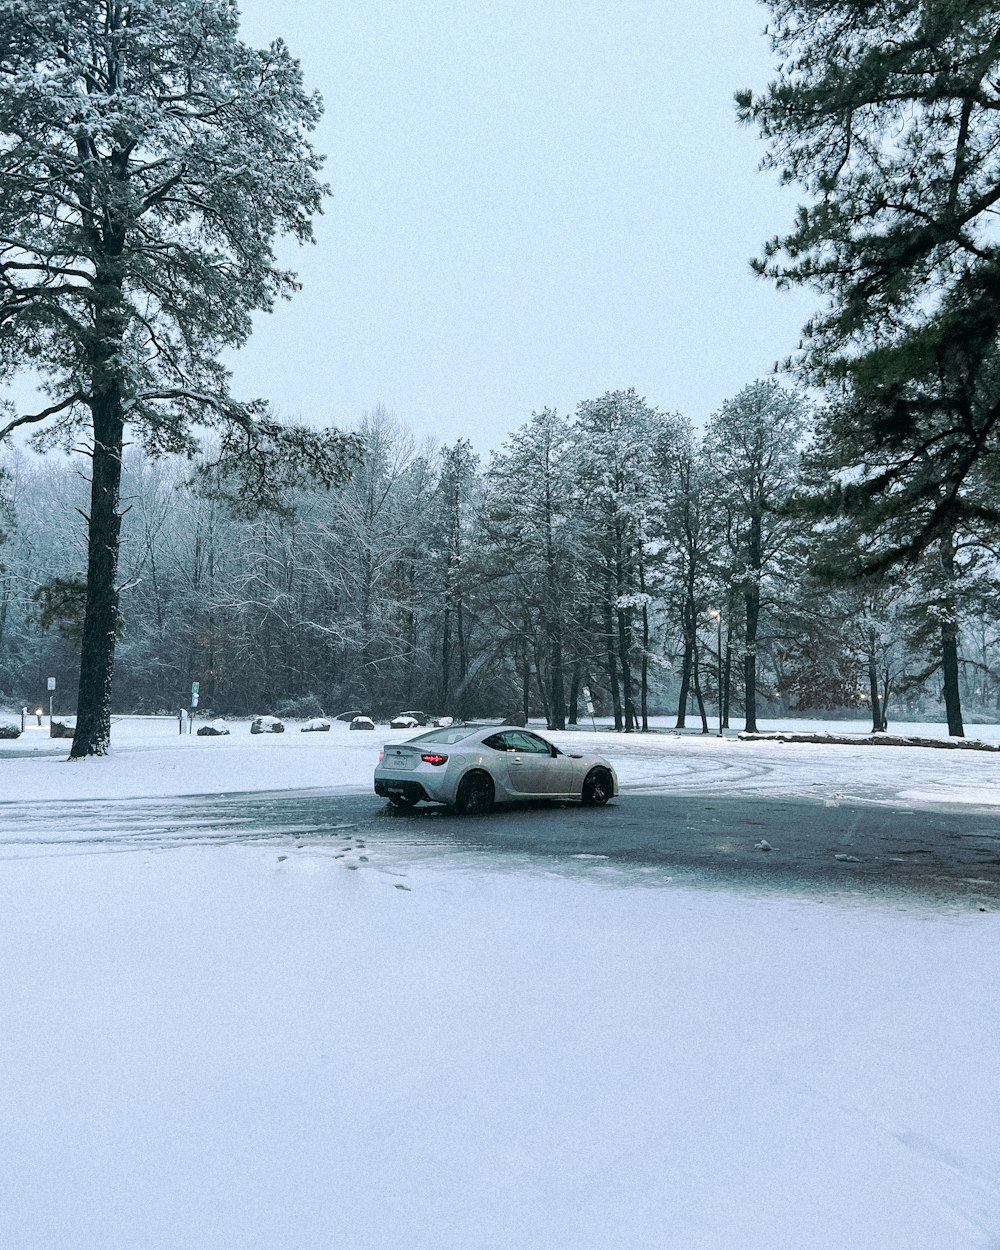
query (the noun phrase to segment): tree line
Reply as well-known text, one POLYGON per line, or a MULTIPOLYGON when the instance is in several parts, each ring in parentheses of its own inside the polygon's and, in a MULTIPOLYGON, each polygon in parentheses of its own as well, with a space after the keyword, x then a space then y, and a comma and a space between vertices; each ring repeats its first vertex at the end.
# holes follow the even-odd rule
MULTIPOLYGON (((809 514, 818 455, 813 414, 803 396, 769 379, 745 387, 697 432, 682 415, 658 412, 630 389, 582 402, 571 417, 548 409, 535 413, 482 463, 466 439, 441 447, 423 443, 381 407, 365 415, 356 431, 363 453, 349 480, 334 487, 289 483, 266 512, 242 510, 207 455, 201 464, 133 449, 124 459, 120 610, 116 668, 116 709, 153 712, 185 705, 192 680, 200 681, 202 709, 215 713, 331 714, 354 709, 383 716, 414 707, 456 716, 540 716, 555 730, 586 718, 584 688, 619 730, 642 731, 653 714, 707 730, 736 717, 751 731, 764 713, 870 713, 875 728, 902 714, 935 714, 942 701, 991 717, 1000 703, 1000 615, 996 610, 996 567, 962 535, 901 574, 854 575, 839 540, 809 514), (947 645, 955 638, 959 663, 949 668, 947 645)), ((6 455, 6 535, 0 550, 0 688, 12 702, 37 700, 46 676, 57 675, 59 691, 74 691, 85 605, 86 548, 79 513, 87 487, 71 462, 22 453, 6 455)))

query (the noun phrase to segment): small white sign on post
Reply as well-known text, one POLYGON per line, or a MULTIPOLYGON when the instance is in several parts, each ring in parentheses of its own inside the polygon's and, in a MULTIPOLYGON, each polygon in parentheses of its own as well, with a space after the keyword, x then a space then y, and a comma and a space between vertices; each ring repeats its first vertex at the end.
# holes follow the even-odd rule
POLYGON ((594 730, 596 733, 596 724, 594 721, 594 706, 592 700, 591 692, 589 686, 583 685, 583 691, 587 712, 591 717, 594 730))
POLYGON ((47 677, 47 689, 50 693, 56 689, 56 677, 47 677))

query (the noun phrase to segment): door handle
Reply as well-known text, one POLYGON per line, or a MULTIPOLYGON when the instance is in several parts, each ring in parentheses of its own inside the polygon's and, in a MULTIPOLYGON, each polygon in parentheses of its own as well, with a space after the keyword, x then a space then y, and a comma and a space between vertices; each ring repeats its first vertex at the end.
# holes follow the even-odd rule
POLYGON ((511 761, 512 764, 522 764, 523 760, 518 756, 514 756, 511 761))

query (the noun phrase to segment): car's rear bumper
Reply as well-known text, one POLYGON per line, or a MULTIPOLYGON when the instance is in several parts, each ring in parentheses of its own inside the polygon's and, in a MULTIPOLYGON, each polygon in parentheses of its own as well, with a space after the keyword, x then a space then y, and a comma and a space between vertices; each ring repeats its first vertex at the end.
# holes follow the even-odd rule
POLYGON ((394 795, 401 795, 413 801, 430 800, 430 796, 426 792, 422 784, 418 782, 394 778, 390 779, 376 778, 374 782, 375 793, 380 797, 389 798, 394 795))

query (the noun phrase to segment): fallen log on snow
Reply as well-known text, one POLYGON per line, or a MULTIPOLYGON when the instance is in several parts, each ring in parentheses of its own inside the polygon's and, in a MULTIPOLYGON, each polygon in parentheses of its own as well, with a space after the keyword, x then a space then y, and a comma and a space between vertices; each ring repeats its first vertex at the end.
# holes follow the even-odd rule
POLYGON ((740 741, 845 745, 899 746, 1000 752, 1000 745, 988 743, 981 740, 952 738, 941 739, 884 733, 865 735, 849 735, 824 732, 784 731, 748 733, 744 731, 736 735, 740 741))

